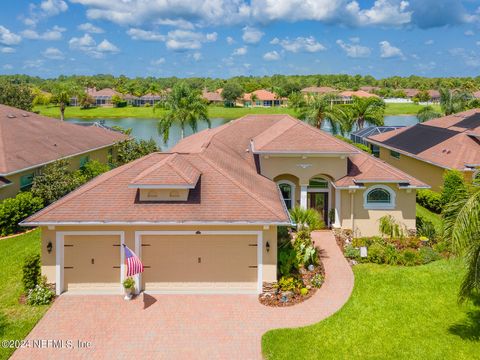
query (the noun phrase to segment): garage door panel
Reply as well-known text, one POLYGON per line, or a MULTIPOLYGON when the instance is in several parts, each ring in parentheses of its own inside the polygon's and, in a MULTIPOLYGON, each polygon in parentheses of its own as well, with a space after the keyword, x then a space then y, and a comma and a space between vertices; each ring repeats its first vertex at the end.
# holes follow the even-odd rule
POLYGON ((242 289, 255 289, 257 281, 257 236, 233 235, 174 235, 170 236, 164 235, 150 235, 142 237, 142 243, 149 246, 142 247, 142 259, 146 267, 143 277, 145 290, 181 290, 199 291, 207 289, 223 289, 227 290, 242 289))
POLYGON ((120 273, 120 240, 119 236, 113 235, 67 235, 64 240, 64 285, 66 290, 79 289, 90 289, 119 287, 120 273))

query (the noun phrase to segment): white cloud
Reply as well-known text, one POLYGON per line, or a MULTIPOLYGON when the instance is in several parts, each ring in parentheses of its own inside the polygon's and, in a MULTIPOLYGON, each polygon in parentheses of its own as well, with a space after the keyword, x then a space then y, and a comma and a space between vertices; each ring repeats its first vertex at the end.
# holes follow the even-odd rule
POLYGON ((248 50, 246 46, 244 46, 239 48, 238 48, 233 51, 232 55, 235 56, 241 56, 246 55, 248 50))
POLYGON ((232 37, 228 36, 226 39, 227 43, 230 45, 234 44, 235 42, 235 41, 232 37))
POLYGON ((161 57, 163 58, 155 59, 157 60, 153 60, 149 63, 151 63, 151 65, 158 66, 164 63, 165 63, 165 58, 161 57))
POLYGON ((276 61, 280 59, 280 54, 276 51, 271 51, 269 52, 268 52, 263 55, 263 59, 267 61, 276 61))
POLYGON ((295 53, 302 52, 308 52, 312 53, 325 50, 326 48, 321 44, 312 36, 308 37, 298 37, 295 39, 291 40, 287 38, 282 40, 278 39, 279 38, 275 38, 269 43, 276 45, 280 45, 284 50, 295 53))
POLYGON ((35 59, 37 60, 26 60, 22 63, 24 64, 23 67, 26 68, 35 68, 37 69, 42 67, 44 63, 44 60, 40 59, 35 59))
POLYGON ((48 30, 43 33, 39 33, 36 31, 31 29, 27 29, 23 31, 21 33, 23 37, 27 39, 52 41, 59 40, 62 38, 62 33, 66 31, 66 29, 58 26, 54 26, 53 28, 48 30))
POLYGON ((30 4, 29 16, 23 19, 24 25, 35 27, 40 20, 57 15, 68 10, 68 6, 66 2, 62 0, 44 0, 38 5, 34 4, 30 4))
POLYGON ((0 43, 6 45, 15 45, 21 42, 21 36, 12 32, 4 26, 0 25, 0 43))
POLYGON ((192 58, 196 61, 200 61, 202 58, 202 54, 200 52, 196 52, 192 54, 192 58))
POLYGON ((432 39, 430 39, 424 42, 426 43, 423 44, 428 45, 433 45, 434 44, 434 40, 432 39))
POLYGON ((342 8, 344 1, 340 0, 256 0, 252 0, 251 5, 251 13, 254 18, 261 21, 269 20, 270 21, 280 20, 297 21, 308 20, 325 21, 333 19, 342 8))
POLYGON ((365 46, 360 45, 358 44, 356 38, 355 41, 350 44, 346 43, 345 42, 341 40, 337 40, 336 42, 339 47, 345 52, 348 57, 355 58, 364 58, 370 56, 371 52, 371 49, 365 46))
POLYGON ((355 0, 346 5, 347 13, 352 17, 352 21, 357 25, 361 26, 372 25, 379 25, 398 26, 407 24, 411 22, 412 11, 408 11, 409 5, 408 1, 378 0, 375 1, 373 7, 366 9, 361 9, 359 3, 355 0))
POLYGON ((480 41, 477 41, 476 44, 478 46, 480 46, 480 41))
POLYGON ((152 31, 148 31, 137 28, 132 28, 127 31, 127 35, 128 35, 134 40, 155 41, 164 41, 166 40, 166 36, 152 31))
POLYGON ((155 24, 164 26, 168 26, 189 30, 193 30, 195 26, 189 21, 182 19, 175 19, 177 20, 169 19, 161 19, 155 21, 155 24))
POLYGON ((104 32, 105 31, 101 28, 96 26, 91 23, 87 22, 87 23, 80 24, 77 28, 79 28, 77 29, 86 33, 92 33, 99 34, 104 32))
POLYGON ((51 48, 47 48, 42 54, 44 57, 49 59, 56 60, 60 60, 64 59, 64 55, 62 51, 56 48, 50 47, 51 48))
POLYGON ((15 48, 9 47, 1 47, 0 50, 1 53, 5 54, 9 54, 14 53, 16 52, 15 48))
POLYGON ((449 50, 450 55, 457 57, 463 60, 463 61, 466 66, 475 68, 480 67, 480 58, 476 51, 471 50, 467 50, 463 48, 454 48, 449 50))
POLYGON ((264 33, 258 29, 257 29, 253 27, 247 26, 242 29, 243 33, 242 38, 245 43, 250 44, 254 44, 258 43, 261 39, 263 37, 264 33))
POLYGON ((464 32, 464 35, 467 36, 473 36, 475 35, 474 31, 470 30, 468 30, 464 32))
POLYGON ((400 58, 404 59, 405 58, 403 52, 398 48, 392 45, 387 41, 381 41, 380 43, 379 41, 380 49, 380 54, 381 58, 400 58))
POLYGON ((113 44, 106 39, 104 39, 98 46, 96 42, 89 34, 85 34, 81 37, 74 37, 69 40, 69 45, 72 50, 76 50, 81 51, 92 57, 97 58, 102 58, 107 53, 116 53, 120 51, 117 46, 113 44))

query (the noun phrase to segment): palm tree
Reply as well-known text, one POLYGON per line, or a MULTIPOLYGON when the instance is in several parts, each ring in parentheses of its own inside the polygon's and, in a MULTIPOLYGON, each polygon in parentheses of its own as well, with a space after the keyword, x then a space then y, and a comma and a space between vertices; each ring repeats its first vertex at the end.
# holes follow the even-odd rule
POLYGON ((445 219, 445 236, 452 240, 453 247, 456 252, 464 256, 467 264, 467 271, 462 282, 459 294, 459 300, 462 302, 470 298, 480 295, 480 187, 476 186, 472 186, 470 190, 463 191, 456 194, 455 200, 446 206, 443 215, 445 219))
POLYGON ((332 130, 332 134, 337 134, 339 131, 343 133, 346 128, 346 121, 348 118, 347 112, 338 106, 333 104, 334 99, 334 95, 325 94, 327 95, 319 95, 309 96, 295 104, 294 105, 298 118, 303 120, 316 127, 320 130, 324 121, 328 122, 332 130))
POLYGON ((473 95, 467 92, 459 91, 452 91, 448 89, 442 88, 439 90, 440 94, 440 104, 442 109, 446 116, 448 115, 460 112, 466 110, 468 102, 473 99, 473 95))
POLYGON ((384 119, 385 105, 384 101, 376 97, 370 97, 366 98, 354 97, 352 104, 349 105, 350 119, 349 126, 349 130, 351 130, 355 124, 358 130, 364 127, 365 122, 369 123, 376 126, 384 126, 384 119))
POLYGON ((163 137, 164 144, 168 142, 170 129, 175 123, 179 125, 181 130, 181 137, 183 140, 185 133, 185 129, 188 125, 195 133, 197 131, 199 119, 205 121, 211 128, 211 123, 208 115, 207 104, 203 99, 200 92, 191 88, 184 82, 180 82, 174 86, 165 101, 156 104, 154 110, 157 108, 162 108, 166 110, 165 114, 161 116, 158 125, 158 131, 163 137))
POLYGON ((258 96, 254 93, 252 93, 250 97, 251 99, 251 106, 253 107, 256 103, 258 99, 258 96))
POLYGON ((52 93, 52 102, 58 104, 60 109, 60 117, 61 121, 64 121, 64 114, 66 106, 70 103, 72 97, 78 94, 78 89, 74 85, 66 83, 60 83, 53 88, 52 93))
POLYGON ((419 121, 419 122, 423 123, 424 122, 441 116, 441 114, 435 110, 432 106, 425 106, 417 112, 417 117, 419 121))

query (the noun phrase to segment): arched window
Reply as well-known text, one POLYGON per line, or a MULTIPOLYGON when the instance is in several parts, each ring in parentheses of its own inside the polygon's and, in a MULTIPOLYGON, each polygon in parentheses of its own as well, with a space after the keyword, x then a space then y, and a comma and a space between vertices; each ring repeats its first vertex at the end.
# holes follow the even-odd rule
POLYGON ((395 206, 395 193, 390 187, 383 185, 376 185, 371 187, 364 192, 364 207, 367 209, 393 209, 395 206))
POLYGON ((319 177, 315 177, 309 180, 309 188, 326 189, 328 189, 328 182, 326 179, 319 177))
POLYGON ((280 189, 286 207, 289 209, 293 208, 295 204, 295 186, 292 182, 285 180, 278 182, 278 185, 280 189))

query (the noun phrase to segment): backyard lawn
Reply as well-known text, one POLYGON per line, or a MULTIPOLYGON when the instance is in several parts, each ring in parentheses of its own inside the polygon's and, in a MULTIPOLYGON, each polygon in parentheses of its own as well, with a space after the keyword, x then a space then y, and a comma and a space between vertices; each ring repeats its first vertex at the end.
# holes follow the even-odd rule
POLYGON ((480 359, 480 307, 476 307, 472 304, 458 305, 457 294, 463 271, 462 263, 458 260, 441 260, 423 266, 409 267, 367 264, 354 266, 355 284, 352 296, 344 307, 337 313, 321 322, 311 326, 297 329, 283 329, 270 331, 263 336, 262 345, 264 354, 267 359, 454 359, 480 359))
MULTIPOLYGON (((119 118, 128 117, 149 118, 161 116, 162 110, 153 111, 152 107, 128 107, 122 108, 102 107, 87 109, 82 109, 79 107, 67 107, 65 114, 66 118, 119 118)), ((295 115, 294 110, 289 108, 227 108, 220 106, 211 106, 208 108, 210 118, 215 118, 234 119, 249 114, 286 114, 295 115)), ((387 104, 386 108, 385 115, 415 115, 422 106, 413 104, 387 104)), ((59 118, 60 116, 59 107, 51 105, 47 106, 37 106, 33 109, 40 112, 43 115, 59 118)), ((435 105, 436 109, 439 110, 439 106, 435 105)))
MULTIPOLYGON (((49 306, 32 306, 19 304, 18 300, 22 292, 22 280, 21 282, 23 260, 27 255, 40 252, 40 231, 36 230, 32 232, 11 239, 0 240, 0 340, 19 340, 24 339, 34 326, 47 310, 49 306)), ((0 346, 0 359, 7 359, 15 349, 5 349, 0 346)))

